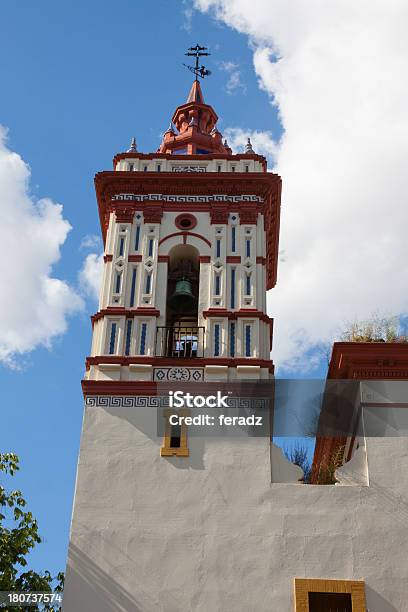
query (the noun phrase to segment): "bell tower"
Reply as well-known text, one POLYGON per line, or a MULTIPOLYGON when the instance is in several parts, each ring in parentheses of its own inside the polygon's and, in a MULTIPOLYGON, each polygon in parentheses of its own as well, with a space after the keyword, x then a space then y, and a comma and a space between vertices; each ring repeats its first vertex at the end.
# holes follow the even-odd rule
MULTIPOLYGON (((234 154, 217 128, 217 113, 205 100, 198 78, 209 73, 197 63, 193 71, 196 76, 185 103, 178 106, 156 152, 139 152, 134 137, 128 150, 115 155, 112 170, 100 172, 94 177, 104 249, 104 269, 98 310, 92 317, 92 344, 82 385, 85 405, 64 598, 64 612, 152 611, 232 609, 218 606, 209 571, 208 591, 200 582, 203 553, 194 541, 213 542, 216 555, 228 554, 231 540, 215 534, 224 505, 218 482, 245 496, 251 477, 255 496, 271 483, 270 437, 220 440, 190 438, 184 426, 158 434, 159 383, 227 384, 243 381, 267 381, 273 377, 272 346, 273 321, 266 312, 266 293, 276 283, 280 209, 281 178, 268 170, 265 158, 255 153, 249 140, 244 151, 234 154), (183 533, 195 524, 200 527, 192 539, 183 533), (184 578, 174 569, 183 560, 184 578)), ((235 534, 246 528, 249 498, 237 507, 236 523, 227 525, 235 534)))
POLYGON ((273 322, 266 313, 266 291, 275 285, 276 280, 281 182, 279 176, 266 171, 266 159, 255 153, 249 141, 242 153, 234 154, 216 127, 217 115, 211 106, 205 103, 199 81, 194 80, 186 103, 177 107, 170 125, 156 153, 138 153, 134 138, 128 151, 114 156, 113 170, 97 173, 95 183, 102 231, 105 247, 103 280, 98 312, 92 317, 93 341, 83 386, 85 393, 110 389, 138 391, 133 383, 147 383, 175 378, 175 368, 184 381, 207 380, 266 379, 273 374, 273 365, 270 358, 273 322))

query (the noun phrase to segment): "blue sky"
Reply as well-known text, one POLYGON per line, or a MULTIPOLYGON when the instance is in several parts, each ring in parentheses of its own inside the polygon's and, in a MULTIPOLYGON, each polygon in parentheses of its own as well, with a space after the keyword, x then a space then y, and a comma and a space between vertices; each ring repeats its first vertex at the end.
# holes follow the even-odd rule
MULTIPOLYGON (((63 215, 73 227, 61 249, 61 258, 53 267, 51 275, 63 279, 76 289, 78 274, 87 251, 80 247, 85 236, 100 233, 92 178, 97 171, 110 168, 113 154, 127 149, 131 136, 136 135, 139 150, 154 152, 176 106, 184 101, 192 80, 191 75, 182 65, 186 48, 198 42, 209 46, 213 54, 208 63, 214 75, 204 84, 204 98, 214 106, 220 118, 220 128, 233 127, 270 132, 278 139, 282 129, 266 93, 259 88, 252 64, 252 54, 246 38, 201 13, 194 13, 188 30, 183 4, 173 1, 148 2, 125 0, 119 4, 97 0, 60 2, 23 0, 18 3, 5 3, 2 7, 3 28, 0 43, 0 70, 2 82, 0 105, 0 123, 9 129, 8 147, 18 153, 31 168, 30 194, 34 198, 49 197, 63 205, 63 215), (242 84, 228 93, 227 85, 230 74, 222 68, 221 61, 238 64, 242 84)), ((17 453, 21 460, 21 470, 12 483, 22 489, 39 524, 44 541, 32 555, 32 565, 36 570, 49 569, 52 573, 64 569, 82 416, 82 397, 80 382, 90 345, 91 330, 89 315, 96 310, 96 303, 84 296, 86 309, 70 318, 67 332, 53 340, 51 348, 41 347, 16 359, 19 369, 2 366, 0 370, 2 397, 0 449, 17 453)))
POLYGON ((408 81, 404 78, 408 46, 405 30, 406 3, 399 0, 391 13, 386 6, 368 12, 363 2, 346 11, 341 0, 325 5, 296 0, 283 6, 279 0, 193 0, 199 9, 186 16, 192 4, 171 0, 152 3, 146 0, 60 2, 23 0, 2 5, 0 124, 9 130, 7 146, 0 143, 0 237, 5 255, 0 262, 4 290, 0 302, 0 359, 13 346, 24 352, 14 357, 14 368, 0 366, 2 393, 0 449, 19 453, 23 467, 15 482, 25 492, 45 540, 32 556, 33 568, 57 571, 64 569, 82 414, 81 379, 92 333, 89 318, 97 304, 79 287, 78 274, 89 251, 81 246, 86 236, 100 234, 92 178, 97 171, 111 168, 113 154, 125 150, 134 134, 140 151, 154 152, 176 106, 186 99, 192 76, 182 65, 186 48, 198 42, 209 46, 213 54, 208 63, 213 74, 204 85, 204 96, 220 116, 219 129, 230 134, 234 144, 241 147, 248 132, 258 152, 268 152, 283 178, 281 253, 277 288, 269 294, 270 313, 275 317, 275 362, 287 364, 283 374, 300 376, 310 364, 318 366, 306 376, 324 376, 326 365, 315 347, 328 343, 347 322, 367 318, 375 312, 400 316, 407 313, 406 292, 408 268, 400 263, 406 260, 407 190, 408 81), (35 204, 43 196, 63 205, 62 213, 53 205, 35 204), (9 151, 15 151, 31 168, 31 180, 26 188, 27 167, 9 151), (50 231, 54 226, 60 232, 53 246, 50 231), (73 227, 65 239, 67 228, 61 216, 73 227), (62 332, 71 305, 67 331, 62 332), (207 12, 209 5, 221 12, 207 12), (272 94, 278 107, 270 105, 272 94))

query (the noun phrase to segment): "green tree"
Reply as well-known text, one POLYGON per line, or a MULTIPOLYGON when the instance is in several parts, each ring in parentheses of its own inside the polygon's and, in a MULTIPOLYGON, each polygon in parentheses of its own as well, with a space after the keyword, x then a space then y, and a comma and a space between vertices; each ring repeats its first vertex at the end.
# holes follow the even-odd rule
MULTIPOLYGON (((38 531, 37 521, 26 507, 26 502, 20 490, 7 491, 0 483, 0 591, 14 591, 27 592, 34 591, 47 593, 54 592, 63 592, 64 575, 61 571, 54 579, 48 570, 40 574, 32 570, 28 570, 26 557, 34 547, 42 541, 38 531)), ((19 469, 19 458, 13 453, 0 453, 0 475, 8 475, 13 476, 19 469)), ((62 609, 58 606, 45 604, 41 607, 37 606, 29 607, 12 607, 9 612, 23 612, 27 609, 31 611, 46 610, 53 612, 62 609)))

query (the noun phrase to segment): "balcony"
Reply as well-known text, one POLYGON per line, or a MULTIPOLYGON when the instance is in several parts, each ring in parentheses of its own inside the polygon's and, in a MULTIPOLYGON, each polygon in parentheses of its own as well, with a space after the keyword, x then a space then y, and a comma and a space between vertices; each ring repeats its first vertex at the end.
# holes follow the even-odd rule
POLYGON ((181 324, 178 326, 160 326, 156 329, 155 352, 155 356, 160 357, 181 358, 186 359, 204 357, 204 337, 205 327, 191 326, 187 324, 181 324))

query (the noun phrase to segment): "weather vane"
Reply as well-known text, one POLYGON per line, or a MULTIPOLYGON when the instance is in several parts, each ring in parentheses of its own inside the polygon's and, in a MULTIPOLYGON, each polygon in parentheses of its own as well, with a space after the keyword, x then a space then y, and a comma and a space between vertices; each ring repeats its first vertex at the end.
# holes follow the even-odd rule
POLYGON ((210 70, 206 69, 204 65, 199 66, 199 58, 203 56, 207 56, 212 55, 208 52, 208 48, 201 46, 197 45, 194 47, 189 48, 187 53, 184 54, 187 56, 191 56, 195 57, 195 66, 183 64, 186 67, 197 77, 203 78, 211 74, 210 70))

